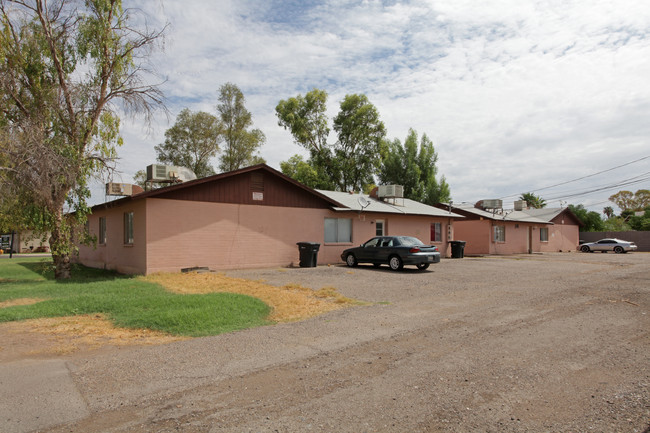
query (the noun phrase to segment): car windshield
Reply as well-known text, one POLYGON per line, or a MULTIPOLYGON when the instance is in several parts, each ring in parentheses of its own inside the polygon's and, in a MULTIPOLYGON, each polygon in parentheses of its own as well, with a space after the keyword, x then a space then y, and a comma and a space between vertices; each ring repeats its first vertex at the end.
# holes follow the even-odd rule
POLYGON ((401 245, 408 246, 421 246, 425 244, 418 239, 413 237, 403 236, 398 238, 401 245))
POLYGON ((378 246, 378 241, 379 243, 380 238, 375 238, 371 239, 362 245, 364 246, 362 247, 374 247, 378 246))

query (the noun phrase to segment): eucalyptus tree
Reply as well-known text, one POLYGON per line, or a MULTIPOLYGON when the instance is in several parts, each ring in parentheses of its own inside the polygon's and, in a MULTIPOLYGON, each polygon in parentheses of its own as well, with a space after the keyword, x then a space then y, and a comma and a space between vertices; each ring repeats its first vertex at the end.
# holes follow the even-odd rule
POLYGON ((264 162, 263 158, 256 153, 266 140, 264 133, 259 129, 251 129, 253 124, 252 115, 245 107, 245 98, 239 87, 232 83, 226 83, 220 87, 219 103, 217 109, 222 124, 223 146, 219 168, 225 172, 264 162))
POLYGON ((351 189, 358 191, 363 190, 366 185, 374 183, 374 175, 379 169, 385 149, 383 145, 386 132, 384 124, 380 119, 378 111, 365 95, 352 94, 346 95, 340 106, 340 111, 334 119, 333 126, 339 137, 334 147, 335 160, 340 171, 339 186, 341 190, 351 189))
POLYGON ((50 242, 57 279, 68 278, 70 274, 70 256, 74 253, 73 228, 87 219, 89 194, 88 181, 90 176, 110 167, 116 155, 116 147, 121 145, 119 111, 144 115, 148 120, 154 108, 164 107, 162 94, 157 86, 148 84, 146 65, 147 58, 165 31, 133 27, 136 11, 123 8, 121 0, 1 0, 0 8, 0 154, 2 183, 10 184, 13 193, 21 202, 30 205, 23 208, 33 228, 51 232, 50 242))
POLYGON ((646 189, 641 189, 634 192, 623 190, 609 197, 609 200, 616 204, 622 211, 628 210, 635 211, 642 211, 645 207, 650 206, 650 190, 646 189))
POLYGON ((451 199, 449 186, 444 176, 438 177, 438 170, 437 165, 438 155, 431 140, 424 133, 418 144, 418 133, 411 128, 403 145, 398 138, 387 144, 388 148, 382 163, 378 178, 383 184, 398 184, 404 186, 404 193, 405 197, 430 205, 442 202, 447 202, 451 199))
POLYGON ((333 128, 337 135, 337 140, 333 143, 327 143, 330 129, 326 112, 327 92, 314 88, 304 96, 299 96, 280 101, 276 108, 276 114, 279 120, 278 124, 291 132, 295 142, 309 151, 310 157, 307 161, 321 177, 326 177, 323 181, 338 190, 362 190, 368 185, 374 183, 374 176, 379 168, 384 151, 383 140, 386 134, 384 125, 375 106, 371 104, 365 95, 354 94, 346 95, 341 103, 339 112, 332 122, 333 128))
POLYGON ((303 184, 311 188, 327 190, 334 190, 336 187, 325 174, 312 164, 304 159, 302 155, 298 155, 296 154, 289 158, 289 160, 281 162, 280 166, 282 173, 303 184))
POLYGON ((210 162, 211 158, 216 156, 219 149, 219 145, 222 140, 223 126, 219 119, 210 113, 202 112, 193 112, 186 108, 179 113, 174 125, 165 132, 165 142, 154 147, 157 154, 157 161, 163 163, 190 168, 199 179, 216 173, 210 162))
POLYGON ((311 187, 319 187, 323 189, 336 189, 338 182, 339 173, 333 163, 333 152, 331 147, 328 143, 328 138, 330 131, 326 112, 328 95, 326 91, 314 89, 303 95, 299 95, 280 101, 276 107, 276 114, 278 118, 278 125, 290 131, 294 139, 294 142, 309 152, 309 157, 305 162, 299 155, 295 155, 287 161, 281 163, 282 172, 311 187), (295 177, 298 173, 302 174, 299 179, 295 177), (307 170, 305 164, 312 168, 307 170))

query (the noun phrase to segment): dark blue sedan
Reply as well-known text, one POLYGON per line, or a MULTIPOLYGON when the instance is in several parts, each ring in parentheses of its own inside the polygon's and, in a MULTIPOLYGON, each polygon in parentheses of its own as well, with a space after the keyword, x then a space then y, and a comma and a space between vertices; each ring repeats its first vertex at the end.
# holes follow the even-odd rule
POLYGON ((349 267, 353 267, 360 263, 372 263, 376 268, 387 263, 392 270, 401 270, 404 265, 416 265, 418 269, 423 270, 427 269, 431 263, 436 263, 440 262, 440 254, 436 246, 426 245, 417 238, 408 236, 378 236, 371 239, 357 247, 347 249, 342 252, 341 257, 349 267))

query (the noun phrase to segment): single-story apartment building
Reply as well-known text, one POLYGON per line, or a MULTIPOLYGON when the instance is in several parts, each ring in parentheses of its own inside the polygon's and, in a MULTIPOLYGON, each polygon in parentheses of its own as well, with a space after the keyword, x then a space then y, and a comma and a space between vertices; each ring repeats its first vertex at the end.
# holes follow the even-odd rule
POLYGON ((582 224, 578 218, 567 208, 553 208, 531 209, 525 208, 518 210, 490 209, 483 206, 483 201, 479 201, 476 205, 464 204, 459 205, 441 204, 437 207, 465 216, 465 219, 456 221, 454 225, 455 238, 466 242, 464 253, 470 255, 481 255, 488 254, 501 255, 540 252, 562 252, 575 251, 579 242, 579 229, 582 224))
POLYGON ((300 255, 297 242, 312 242, 320 244, 317 264, 340 263, 340 254, 344 249, 361 243, 378 234, 411 235, 438 246, 444 256, 449 254, 448 241, 453 237, 453 222, 463 216, 403 198, 382 198, 354 193, 314 190, 263 164, 144 192, 94 206, 88 222, 89 233, 97 238, 96 246, 79 246, 78 261, 86 266, 116 270, 123 273, 146 274, 164 271, 175 272, 184 268, 203 267, 219 269, 283 266, 298 265, 300 255))

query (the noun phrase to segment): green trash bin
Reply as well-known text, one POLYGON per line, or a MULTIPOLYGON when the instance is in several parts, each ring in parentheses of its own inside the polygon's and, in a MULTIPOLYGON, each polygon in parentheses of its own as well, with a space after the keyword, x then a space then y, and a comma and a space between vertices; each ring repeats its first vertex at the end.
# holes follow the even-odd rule
POLYGON ((452 251, 451 256, 453 258, 463 258, 464 256, 464 250, 466 242, 464 241, 450 241, 452 251))
POLYGON ((307 242, 298 242, 297 244, 299 248, 300 256, 300 267, 316 267, 317 263, 317 257, 320 245, 319 243, 307 242))

